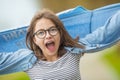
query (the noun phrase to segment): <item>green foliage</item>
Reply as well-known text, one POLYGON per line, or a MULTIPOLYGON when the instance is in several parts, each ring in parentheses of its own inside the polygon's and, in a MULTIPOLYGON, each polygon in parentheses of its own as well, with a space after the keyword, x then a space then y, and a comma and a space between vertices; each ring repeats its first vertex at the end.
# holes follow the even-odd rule
POLYGON ((116 75, 117 75, 119 80, 120 80, 120 46, 117 45, 113 47, 102 52, 105 53, 102 57, 103 61, 106 61, 109 66, 113 68, 116 73, 116 75))
POLYGON ((8 74, 0 75, 0 80, 30 80, 29 76, 24 72, 15 72, 17 73, 12 73, 8 74))

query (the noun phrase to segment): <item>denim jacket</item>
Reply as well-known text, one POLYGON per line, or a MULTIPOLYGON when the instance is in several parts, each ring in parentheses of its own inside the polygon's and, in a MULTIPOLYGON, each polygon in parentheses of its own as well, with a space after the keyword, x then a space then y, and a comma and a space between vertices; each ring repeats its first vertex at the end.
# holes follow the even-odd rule
MULTIPOLYGON (((115 44, 120 40, 120 11, 119 11, 107 20, 104 26, 100 27, 90 34, 89 34, 85 37, 80 39, 79 43, 85 46, 86 47, 85 49, 75 48, 66 47, 66 49, 67 49, 73 53, 78 53, 76 54, 85 53, 91 53, 102 50, 106 48, 110 47, 115 44)), ((1 53, 0 56, 0 74, 13 73, 11 72, 25 71, 32 67, 37 60, 37 59, 33 53, 33 52, 27 49, 21 49, 15 52, 7 53, 1 53)))

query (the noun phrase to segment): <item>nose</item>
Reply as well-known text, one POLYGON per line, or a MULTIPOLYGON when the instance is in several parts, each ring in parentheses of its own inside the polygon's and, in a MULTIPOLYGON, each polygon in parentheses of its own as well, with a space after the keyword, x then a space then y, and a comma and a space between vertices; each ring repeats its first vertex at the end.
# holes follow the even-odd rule
POLYGON ((46 32, 46 39, 51 38, 51 36, 49 32, 47 30, 46 32))

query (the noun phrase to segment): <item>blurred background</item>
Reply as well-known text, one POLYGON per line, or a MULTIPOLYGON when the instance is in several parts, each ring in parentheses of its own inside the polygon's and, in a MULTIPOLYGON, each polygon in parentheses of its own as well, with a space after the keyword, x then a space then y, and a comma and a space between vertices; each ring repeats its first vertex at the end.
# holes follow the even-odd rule
MULTIPOLYGON (((30 24, 31 19, 36 11, 37 11, 43 8, 47 8, 52 10, 56 13, 58 13, 58 12, 73 8, 77 6, 82 6, 87 9, 91 10, 108 5, 120 2, 120 0, 48 0, 50 1, 46 0, 0 0, 0 32, 5 31, 9 29, 13 29, 26 26, 30 24)), ((81 58, 80 67, 80 71, 82 79, 83 80, 120 80, 120 52, 119 48, 120 48, 119 44, 114 46, 113 47, 100 52, 95 53, 91 54, 86 54, 81 58)))

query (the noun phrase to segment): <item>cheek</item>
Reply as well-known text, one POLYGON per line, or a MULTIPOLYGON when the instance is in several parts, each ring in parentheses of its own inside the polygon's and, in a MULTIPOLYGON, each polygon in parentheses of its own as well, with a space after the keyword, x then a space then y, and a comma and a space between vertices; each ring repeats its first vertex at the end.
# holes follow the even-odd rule
POLYGON ((60 35, 56 36, 56 42, 59 47, 60 43, 60 35))
POLYGON ((34 41, 37 46, 40 46, 38 47, 42 49, 44 44, 43 41, 44 40, 36 39, 34 41))

